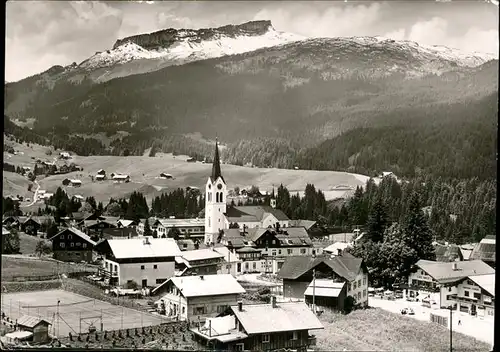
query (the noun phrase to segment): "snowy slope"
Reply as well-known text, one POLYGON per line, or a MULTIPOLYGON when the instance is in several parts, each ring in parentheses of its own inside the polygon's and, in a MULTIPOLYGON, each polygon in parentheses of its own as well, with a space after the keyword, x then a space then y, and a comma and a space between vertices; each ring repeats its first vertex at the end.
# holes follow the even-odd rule
POLYGON ((131 42, 127 42, 114 49, 105 52, 97 53, 79 65, 80 68, 93 69, 112 66, 118 64, 123 64, 133 60, 146 59, 160 59, 184 62, 200 60, 219 57, 229 55, 239 54, 263 48, 275 46, 301 40, 306 38, 301 36, 289 33, 275 31, 271 27, 267 32, 262 35, 241 35, 233 38, 229 36, 222 35, 214 39, 194 41, 191 36, 181 36, 174 44, 169 47, 156 50, 147 50, 140 46, 131 42))

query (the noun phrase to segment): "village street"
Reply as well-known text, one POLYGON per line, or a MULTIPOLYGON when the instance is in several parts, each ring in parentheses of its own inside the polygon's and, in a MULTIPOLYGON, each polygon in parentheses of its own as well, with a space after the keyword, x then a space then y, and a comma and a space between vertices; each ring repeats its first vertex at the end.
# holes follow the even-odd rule
MULTIPOLYGON (((453 317, 452 321, 453 325, 453 331, 459 332, 473 337, 479 340, 492 344, 494 336, 494 321, 477 317, 473 317, 466 313, 453 311, 453 317), (458 320, 462 321, 460 325, 458 325, 458 320)), ((388 300, 384 300, 377 297, 369 297, 369 305, 373 307, 377 307, 388 311, 400 314, 402 308, 412 308, 416 314, 412 316, 406 315, 409 317, 420 320, 430 322, 430 313, 432 312, 449 318, 449 310, 443 309, 436 309, 423 307, 421 302, 411 302, 401 299, 392 301, 388 300)), ((448 336, 443 336, 443 338, 448 338, 448 336)))

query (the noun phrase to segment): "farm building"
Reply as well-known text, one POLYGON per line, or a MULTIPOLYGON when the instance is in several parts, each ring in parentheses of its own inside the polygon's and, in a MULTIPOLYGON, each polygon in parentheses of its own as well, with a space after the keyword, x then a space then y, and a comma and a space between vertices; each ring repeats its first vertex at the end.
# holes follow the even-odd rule
POLYGON ((483 261, 494 268, 495 268, 496 256, 496 236, 487 236, 479 242, 480 243, 475 246, 470 256, 469 260, 478 260, 478 259, 483 261))
POLYGON ((99 235, 102 235, 102 238, 107 239, 129 238, 137 237, 138 236, 134 228, 127 227, 129 228, 123 227, 124 228, 117 227, 119 228, 105 228, 101 230, 99 235))
POLYGON ((471 275, 479 275, 494 274, 495 270, 481 260, 446 262, 439 262, 424 260, 419 260, 415 266, 415 271, 411 273, 408 279, 408 286, 401 285, 401 288, 406 288, 410 297, 419 297, 421 300, 427 297, 429 302, 434 301, 438 307, 445 308, 455 303, 453 297, 457 292, 457 284, 465 278, 471 275))
POLYGON ((275 303, 277 298, 273 297, 271 304, 260 304, 244 305, 240 302, 236 305, 231 307, 226 316, 206 319, 205 325, 191 328, 191 332, 195 335, 195 339, 200 343, 203 349, 208 349, 234 351, 243 351, 288 350, 305 351, 316 343, 314 336, 309 335, 310 330, 323 329, 323 326, 314 313, 304 303, 298 302, 275 303))
POLYGON ((163 296, 157 302, 160 307, 160 312, 171 317, 178 317, 182 320, 199 321, 207 317, 213 317, 226 311, 232 305, 238 303, 239 295, 245 292, 245 291, 232 275, 226 274, 221 275, 207 275, 176 277, 171 278, 164 283, 153 290, 151 294, 163 296))
POLYGON ((173 176, 171 174, 165 173, 161 172, 163 173, 160 173, 160 178, 167 179, 173 179, 173 176))
POLYGON ((82 181, 77 179, 71 179, 69 183, 69 186, 74 187, 80 187, 82 185, 82 181))
POLYGON ((40 231, 40 230, 42 226, 41 222, 37 219, 31 216, 26 219, 25 220, 20 222, 20 227, 21 231, 26 233, 32 235, 36 236, 38 231, 40 231))
POLYGON ((89 262, 93 262, 93 250, 96 243, 86 234, 75 228, 67 228, 50 238, 48 239, 52 241, 53 254, 54 258, 55 259, 68 262, 79 262, 84 261, 89 262))
POLYGON ((180 256, 180 251, 174 240, 169 238, 163 238, 141 237, 142 238, 118 239, 106 240, 99 243, 96 247, 96 251, 104 256, 102 274, 110 278, 110 284, 115 284, 119 286, 124 286, 133 281, 143 287, 151 287, 159 285, 167 280, 175 274, 175 257, 180 256))
POLYGON ((341 311, 344 311, 347 295, 347 286, 345 282, 339 281, 337 282, 331 279, 318 279, 311 282, 304 293, 305 302, 310 306, 314 303, 316 311, 326 309, 341 311))
POLYGON ((461 251, 459 246, 453 244, 449 244, 436 244, 434 245, 436 257, 436 262, 444 262, 463 261, 464 259, 461 251))
POLYGON ((99 175, 106 175, 106 171, 102 169, 101 169, 99 170, 98 170, 96 174, 99 175))
POLYGON ((127 175, 116 174, 112 176, 113 181, 116 183, 126 183, 130 182, 130 177, 131 176, 127 175))
POLYGON ((176 272, 182 273, 182 275, 205 275, 216 274, 220 267, 223 261, 223 255, 212 249, 200 249, 194 250, 183 251, 179 257, 176 257, 176 272))
POLYGON ((279 272, 278 277, 283 279, 283 292, 285 297, 292 298, 303 299, 306 291, 313 280, 315 274, 317 279, 327 279, 336 282, 342 282, 346 284, 346 295, 353 297, 357 305, 368 306, 368 270, 362 259, 353 257, 351 254, 346 253, 339 256, 332 257, 328 256, 305 256, 289 257, 279 272))
POLYGON ((46 343, 49 339, 49 327, 51 323, 41 318, 27 315, 22 315, 17 321, 18 330, 32 333, 32 341, 36 343, 46 343))
POLYGON ((100 174, 96 175, 93 180, 100 181, 106 180, 106 175, 100 174))
POLYGON ((74 195, 72 198, 76 199, 80 201, 84 201, 86 199, 81 195, 74 195))
POLYGON ((71 157, 71 155, 67 152, 60 152, 60 154, 59 154, 61 159, 70 159, 71 157))

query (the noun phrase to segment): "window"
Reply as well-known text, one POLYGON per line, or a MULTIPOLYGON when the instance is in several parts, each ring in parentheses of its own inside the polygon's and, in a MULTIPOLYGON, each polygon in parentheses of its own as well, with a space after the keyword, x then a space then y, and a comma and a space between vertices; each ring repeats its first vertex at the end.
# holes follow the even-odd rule
POLYGON ((357 295, 357 299, 360 300, 361 298, 361 292, 358 292, 357 295))
POLYGON ((356 290, 356 281, 354 281, 353 284, 353 290, 356 290))
POLYGON ((465 297, 469 297, 469 291, 464 291, 464 295, 465 297))
POLYGON ((199 315, 206 314, 206 307, 196 307, 193 309, 193 313, 196 315, 199 315))
POLYGON ((64 238, 64 234, 62 234, 61 236, 60 234, 60 239, 63 240, 64 238))
POLYGON ((479 300, 481 299, 481 293, 474 293, 473 295, 475 296, 473 297, 479 300))
POLYGON ((253 262, 253 268, 255 271, 256 267, 256 262, 253 262))
POLYGON ((262 337, 262 343, 269 343, 270 341, 270 335, 268 334, 263 334, 262 337))
POLYGON ((452 286, 448 287, 448 292, 451 292, 451 287, 452 286))
POLYGON ((70 234, 68 234, 68 239, 72 239, 72 235, 70 234))
POLYGON ((117 272, 118 271, 118 267, 116 264, 114 267, 114 271, 117 272))
POLYGON ((294 252, 293 251, 292 249, 288 249, 287 251, 288 255, 290 255, 294 252))
POLYGON ((87 244, 85 243, 83 243, 82 247, 85 248, 87 247, 87 244))
POLYGON ((72 241, 70 244, 70 247, 74 247, 74 243, 72 241))
POLYGON ((244 351, 244 343, 239 343, 235 345, 235 351, 244 351))
POLYGON ((363 279, 363 285, 366 285, 366 280, 367 280, 365 276, 363 279))
POLYGON ((247 262, 245 262, 245 268, 247 271, 249 267, 249 263, 247 262))
POLYGON ((305 248, 301 248, 300 253, 302 254, 306 254, 306 249, 305 248))
POLYGON ((157 265, 155 263, 153 266, 153 269, 158 269, 157 265))
POLYGON ((226 267, 226 269, 231 269, 231 264, 227 264, 226 267))
POLYGON ((367 293, 366 289, 364 290, 363 291, 363 297, 366 297, 367 293))
POLYGON ((358 282, 357 286, 358 284, 358 287, 361 287, 361 279, 359 279, 358 282))
POLYGON ((222 313, 226 311, 226 308, 227 310, 229 306, 225 305, 218 305, 217 308, 217 313, 222 313))
POLYGON ((144 270, 145 268, 145 266, 143 265, 141 265, 141 270, 144 270))
POLYGON ((280 250, 282 249, 278 250, 278 254, 281 255, 282 254, 282 250, 280 250))
POLYGON ((351 291, 352 287, 351 288, 351 283, 348 283, 348 284, 347 290, 350 291, 351 291))
POLYGON ((273 250, 272 252, 272 256, 276 256, 276 250, 273 250))
POLYGON ((81 246, 81 244, 82 243, 78 242, 76 244, 77 247, 81 246))
POLYGON ((63 248, 65 248, 65 243, 60 243, 60 247, 63 248))
POLYGON ((294 330, 292 339, 294 340, 298 340, 298 333, 299 332, 295 331, 294 330))
POLYGON ((182 306, 182 314, 185 314, 186 308, 185 306, 182 306))

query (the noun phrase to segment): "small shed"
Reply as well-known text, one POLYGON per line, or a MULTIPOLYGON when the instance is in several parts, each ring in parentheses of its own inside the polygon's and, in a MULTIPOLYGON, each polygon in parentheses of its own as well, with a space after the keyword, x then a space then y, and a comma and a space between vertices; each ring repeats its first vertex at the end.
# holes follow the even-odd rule
POLYGON ((17 321, 18 330, 30 332, 33 334, 33 342, 40 343, 46 343, 49 339, 49 326, 52 324, 44 319, 37 317, 26 315, 22 315, 17 321))
POLYGON ((102 169, 101 169, 97 171, 97 175, 106 175, 106 171, 102 169))
POLYGON ((160 175, 160 178, 167 179, 173 179, 173 176, 170 174, 162 172, 160 175))

